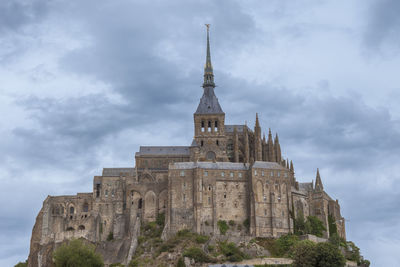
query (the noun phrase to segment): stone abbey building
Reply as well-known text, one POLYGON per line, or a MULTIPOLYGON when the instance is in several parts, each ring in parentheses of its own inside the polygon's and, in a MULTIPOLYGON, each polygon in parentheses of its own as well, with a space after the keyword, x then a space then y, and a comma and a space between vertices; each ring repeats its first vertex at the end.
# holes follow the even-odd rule
POLYGON ((182 229, 189 229, 198 233, 215 236, 219 235, 218 221, 223 220, 242 224, 246 219, 250 227, 232 234, 240 236, 263 237, 278 237, 283 234, 293 232, 293 216, 307 215, 316 215, 328 227, 328 214, 333 217, 340 235, 345 238, 345 227, 338 200, 334 200, 325 192, 319 172, 317 171, 315 183, 299 183, 296 179, 292 162, 283 159, 278 134, 274 138, 269 130, 267 139, 262 134, 262 129, 257 116, 254 128, 250 128, 246 125, 230 125, 225 123, 225 115, 214 92, 215 86, 210 54, 209 33, 207 26, 207 52, 204 73, 203 94, 194 115, 194 138, 190 146, 142 146, 135 156, 136 166, 128 168, 104 168, 101 176, 94 176, 93 189, 91 193, 79 193, 73 196, 48 196, 44 202, 33 229, 29 259, 29 266, 47 266, 46 255, 59 243, 65 240, 82 237, 92 242, 103 243, 100 252, 111 255, 104 258, 126 263, 131 258, 137 243, 136 238, 142 222, 155 220, 158 214, 165 213, 165 228, 162 236, 167 237, 182 229), (111 232, 116 241, 111 246, 105 242, 111 232))

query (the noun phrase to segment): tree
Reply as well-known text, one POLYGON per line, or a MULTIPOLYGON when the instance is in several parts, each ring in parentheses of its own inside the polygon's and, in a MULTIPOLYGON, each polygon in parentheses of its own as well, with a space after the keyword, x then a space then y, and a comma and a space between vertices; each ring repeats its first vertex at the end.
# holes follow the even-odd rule
POLYGON ((321 220, 320 220, 315 216, 309 216, 307 217, 306 226, 306 232, 310 234, 317 235, 315 236, 321 237, 323 236, 323 232, 327 230, 326 229, 321 220))
POLYGON ((291 248, 298 242, 299 242, 299 238, 297 235, 291 234, 287 234, 279 237, 274 243, 275 243, 276 251, 277 256, 285 256, 286 254, 290 253, 291 248))
POLYGON ((317 255, 316 256, 316 265, 314 266, 321 267, 344 267, 346 262, 345 258, 344 257, 340 251, 339 248, 332 244, 328 242, 323 242, 325 243, 318 243, 316 246, 315 250, 317 255))
POLYGON ((304 240, 299 242, 294 246, 292 254, 293 261, 293 267, 312 267, 316 266, 316 249, 315 251, 316 244, 313 242, 308 240, 304 240))
POLYGON ((27 267, 28 265, 27 259, 25 262, 21 262, 17 263, 14 267, 27 267))
POLYGON ((95 247, 90 244, 85 244, 82 240, 76 239, 62 245, 54 252, 53 257, 56 267, 103 267, 104 265, 101 255, 95 253, 95 247))

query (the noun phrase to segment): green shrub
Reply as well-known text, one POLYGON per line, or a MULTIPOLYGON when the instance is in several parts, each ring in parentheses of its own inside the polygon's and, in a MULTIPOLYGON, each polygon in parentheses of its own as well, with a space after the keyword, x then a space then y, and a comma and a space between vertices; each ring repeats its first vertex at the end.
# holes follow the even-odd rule
POLYGON ((207 221, 206 221, 203 223, 207 226, 209 226, 209 222, 207 221))
POLYGON ((316 266, 316 249, 315 251, 316 244, 313 242, 308 240, 304 240, 299 242, 293 247, 292 252, 293 263, 293 267, 312 267, 316 266))
POLYGON ((195 240, 197 243, 202 244, 206 243, 209 239, 209 237, 208 236, 200 235, 196 235, 195 240))
POLYGON ((333 216, 329 214, 328 217, 328 222, 329 232, 329 236, 331 236, 335 234, 337 234, 337 230, 336 221, 334 217, 333 216))
POLYGON ((25 262, 21 262, 17 263, 14 267, 27 267, 28 265, 27 259, 25 262))
POLYGON ((108 266, 111 267, 123 267, 126 266, 120 263, 114 263, 108 266))
POLYGON ((177 232, 177 234, 178 237, 189 237, 193 234, 192 233, 191 231, 187 229, 184 229, 177 232))
POLYGON ((225 235, 225 234, 229 228, 229 227, 225 220, 219 220, 217 223, 218 226, 221 234, 224 235, 225 235))
POLYGON ((360 250, 352 241, 348 241, 346 244, 346 259, 357 262, 359 264, 361 263, 361 259, 360 250))
POLYGON ((235 224, 236 223, 232 220, 229 220, 228 224, 229 222, 229 226, 234 226, 235 224))
POLYGON ((242 252, 234 243, 230 242, 231 243, 224 242, 220 242, 219 244, 219 248, 223 255, 224 254, 226 256, 229 261, 234 262, 242 261, 243 259, 247 258, 247 255, 242 252))
POLYGON ((184 260, 181 256, 181 259, 180 257, 177 263, 177 267, 186 267, 185 262, 184 264, 184 260))
POLYGON ((108 236, 107 237, 107 241, 110 241, 114 239, 113 234, 113 232, 109 232, 108 236))
POLYGON ((164 228, 165 220, 165 213, 159 213, 157 216, 156 220, 156 224, 160 226, 162 228, 164 228))
POLYGON ((213 260, 201 249, 196 247, 192 247, 188 249, 183 253, 184 258, 185 257, 188 257, 194 259, 196 263, 197 262, 200 263, 213 262, 213 260))
POLYGON ((316 262, 318 267, 344 267, 346 262, 345 258, 337 247, 327 242, 323 243, 318 243, 316 246, 316 262))
POLYGON ((347 247, 346 241, 345 239, 340 237, 336 232, 335 234, 334 234, 329 238, 329 242, 339 248, 340 247, 342 247, 346 249, 347 247))
POLYGON ((315 216, 309 216, 307 217, 306 226, 306 231, 308 234, 312 234, 318 236, 318 237, 322 237, 323 236, 323 232, 327 230, 326 229, 322 221, 320 220, 315 216))
POLYGON ((139 265, 139 264, 138 260, 134 259, 135 260, 131 260, 128 266, 129 267, 138 267, 139 265))
POLYGON ((76 239, 62 245, 57 249, 55 251, 53 255, 53 259, 56 267, 73 266, 84 266, 99 267, 103 267, 104 265, 101 255, 95 253, 95 247, 92 245, 88 245, 84 244, 81 240, 76 239))
POLYGON ((208 246, 208 251, 211 252, 213 252, 215 248, 215 246, 211 245, 208 246))
POLYGON ((286 234, 288 235, 283 235, 277 239, 275 241, 276 252, 274 253, 278 254, 275 256, 283 256, 288 255, 295 244, 299 242, 299 237, 293 234, 286 234))

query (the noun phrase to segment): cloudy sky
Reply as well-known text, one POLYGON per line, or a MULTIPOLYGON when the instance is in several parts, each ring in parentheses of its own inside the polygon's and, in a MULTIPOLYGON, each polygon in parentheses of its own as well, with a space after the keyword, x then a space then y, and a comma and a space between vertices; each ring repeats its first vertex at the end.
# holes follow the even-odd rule
POLYGON ((211 23, 211 43, 217 95, 226 114, 227 123, 245 123, 254 125, 255 113, 259 112, 261 125, 265 131, 270 127, 279 134, 284 156, 294 161, 297 179, 302 182, 315 179, 316 167, 320 169, 325 188, 333 198, 338 198, 347 222, 347 237, 359 246, 364 256, 372 261, 372 266, 400 266, 400 127, 399 123, 400 113, 400 0, 325 1, 321 0, 205 1, 49 0, 1 0, 0 6, 0 152, 0 266, 12 266, 28 257, 31 231, 45 196, 90 192, 93 176, 101 174, 102 168, 134 166, 134 153, 140 145, 189 145, 193 135, 192 117, 202 93, 202 71, 205 60, 205 23, 211 23))

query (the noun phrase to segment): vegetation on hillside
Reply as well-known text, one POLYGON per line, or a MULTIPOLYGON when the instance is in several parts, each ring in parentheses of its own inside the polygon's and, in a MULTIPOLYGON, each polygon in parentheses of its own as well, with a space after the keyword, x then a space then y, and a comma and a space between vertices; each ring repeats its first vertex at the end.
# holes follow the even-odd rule
POLYGON ((55 251, 53 255, 53 259, 56 267, 78 266, 87 267, 103 267, 104 265, 101 255, 95 253, 95 246, 90 244, 86 244, 81 240, 75 239, 63 244, 57 249, 55 251))

